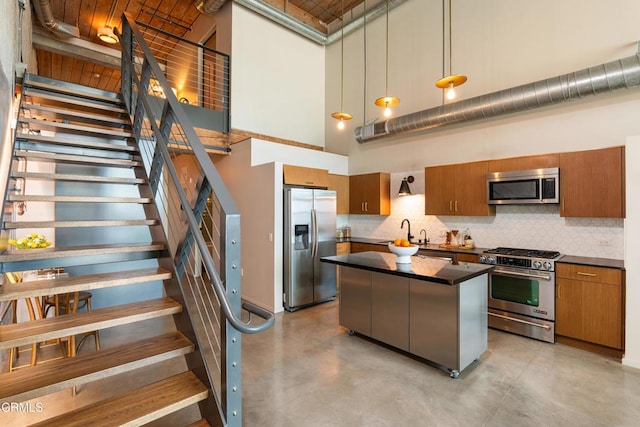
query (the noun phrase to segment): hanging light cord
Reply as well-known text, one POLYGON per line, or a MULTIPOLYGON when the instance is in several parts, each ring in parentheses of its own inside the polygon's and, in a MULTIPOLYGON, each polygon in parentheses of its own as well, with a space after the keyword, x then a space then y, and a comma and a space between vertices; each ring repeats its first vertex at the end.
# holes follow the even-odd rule
POLYGON ((451 23, 452 21, 451 17, 452 9, 452 2, 453 1, 449 0, 449 29, 448 27, 449 35, 449 75, 452 75, 452 27, 451 23))
POLYGON ((364 52, 364 65, 363 94, 363 127, 366 123, 366 107, 367 83, 366 85, 367 79, 367 51, 366 46, 367 48, 366 37, 366 23, 367 9, 366 0, 364 0, 363 25, 363 30, 364 52))
POLYGON ((340 18, 341 20, 341 90, 340 109, 340 113, 344 112, 343 105, 344 80, 344 0, 341 0, 341 6, 342 14, 340 18))
POLYGON ((110 27, 113 17, 114 14, 115 16, 116 9, 119 2, 119 0, 116 0, 114 3, 112 0, 111 5, 110 10, 109 10, 106 23, 105 22, 105 27, 110 27))
POLYGON ((388 41, 388 37, 389 9, 389 0, 387 0, 386 3, 386 53, 385 62, 386 66, 385 71, 385 97, 388 97, 388 70, 389 66, 388 55, 389 50, 388 45, 389 45, 388 41))

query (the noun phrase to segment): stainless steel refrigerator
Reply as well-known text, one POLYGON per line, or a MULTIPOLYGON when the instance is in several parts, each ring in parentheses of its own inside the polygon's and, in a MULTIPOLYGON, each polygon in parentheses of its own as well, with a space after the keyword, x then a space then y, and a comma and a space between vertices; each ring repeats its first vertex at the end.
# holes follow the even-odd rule
POLYGON ((335 299, 336 293, 336 265, 319 262, 321 257, 336 255, 336 192, 332 190, 322 190, 302 188, 284 188, 284 278, 283 295, 285 310, 292 311, 311 305, 335 299))

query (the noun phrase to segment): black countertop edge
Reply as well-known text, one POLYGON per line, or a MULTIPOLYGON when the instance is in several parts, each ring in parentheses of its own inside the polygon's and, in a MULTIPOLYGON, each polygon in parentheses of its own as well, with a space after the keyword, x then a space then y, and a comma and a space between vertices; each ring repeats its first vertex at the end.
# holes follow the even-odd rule
MULTIPOLYGON (((446 247, 448 248, 441 247, 436 243, 420 243, 413 240, 412 244, 418 244, 420 249, 435 250, 446 252, 462 253, 466 253, 479 255, 484 251, 491 248, 482 248, 476 247, 469 249, 454 247, 446 247)), ((371 244, 375 244, 383 246, 387 246, 387 242, 391 241, 391 239, 370 238, 358 237, 352 237, 348 238, 336 239, 337 243, 346 242, 351 242, 371 244)))
POLYGON ((395 255, 390 253, 374 252, 359 252, 361 253, 326 257, 321 258, 322 262, 372 271, 448 285, 456 285, 470 279, 490 272, 495 267, 490 265, 463 262, 457 264, 438 258, 417 256, 413 256, 411 264, 397 264, 395 255))
POLYGON ((591 266, 600 267, 612 268, 616 269, 625 270, 624 264, 624 260, 610 259, 605 258, 583 257, 579 256, 565 255, 556 262, 560 263, 575 264, 591 266))

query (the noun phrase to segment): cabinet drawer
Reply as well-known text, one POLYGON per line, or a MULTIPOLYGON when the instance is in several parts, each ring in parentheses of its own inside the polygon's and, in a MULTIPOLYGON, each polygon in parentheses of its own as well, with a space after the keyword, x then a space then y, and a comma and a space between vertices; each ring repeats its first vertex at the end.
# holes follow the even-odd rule
POLYGON ((595 282, 622 286, 622 271, 617 269, 574 264, 556 263, 556 275, 557 277, 590 282, 595 282))
POLYGON ((465 262, 478 263, 479 261, 479 256, 475 254, 457 253, 456 254, 456 258, 458 262, 465 262))
POLYGON ((374 244, 351 242, 350 245, 350 249, 351 253, 365 252, 368 251, 385 252, 389 252, 388 247, 386 246, 374 244))

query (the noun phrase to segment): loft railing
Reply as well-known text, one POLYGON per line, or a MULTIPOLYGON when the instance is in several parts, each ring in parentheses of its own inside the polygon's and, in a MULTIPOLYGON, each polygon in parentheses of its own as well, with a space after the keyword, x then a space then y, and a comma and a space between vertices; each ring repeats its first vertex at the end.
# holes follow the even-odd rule
POLYGON ((129 112, 133 119, 133 127, 156 203, 174 263, 176 273, 206 369, 207 382, 211 385, 224 426, 242 425, 241 348, 241 333, 257 333, 265 330, 273 324, 273 314, 241 300, 240 253, 240 216, 236 206, 195 131, 181 104, 171 89, 168 81, 137 26, 129 14, 124 13, 122 19, 122 93, 129 112), (252 313, 267 320, 257 325, 252 324, 252 313), (247 324, 241 318, 242 307, 250 313, 247 324), (157 84, 163 92, 161 97, 152 87, 157 84))
MULTIPOLYGON (((193 42, 174 35, 163 30, 140 22, 136 22, 145 40, 161 67, 170 85, 171 90, 182 104, 195 126, 226 133, 230 130, 229 110, 230 92, 229 65, 229 56, 223 53, 199 43, 193 42)), ((160 96, 164 96, 164 91, 156 82, 152 82, 150 89, 160 96)))

